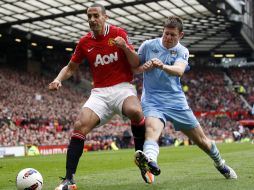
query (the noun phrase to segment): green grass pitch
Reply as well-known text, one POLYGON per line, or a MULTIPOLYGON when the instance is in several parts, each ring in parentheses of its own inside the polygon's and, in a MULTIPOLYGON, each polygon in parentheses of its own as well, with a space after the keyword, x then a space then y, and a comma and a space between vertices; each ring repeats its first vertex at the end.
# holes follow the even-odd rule
MULTIPOLYGON (((227 180, 214 168, 213 163, 208 156, 195 146, 181 147, 164 147, 160 149, 160 155, 158 161, 162 171, 161 175, 155 177, 155 184, 151 185, 145 184, 142 179, 139 171, 133 161, 134 149, 114 151, 104 151, 84 153, 80 161, 76 177, 75 179, 80 190, 254 190, 254 144, 246 143, 234 143, 232 144, 219 144, 218 146, 223 157, 232 168, 234 168, 238 176, 238 180, 227 180)), ((65 155, 52 155, 48 156, 25 157, 7 158, 0 159, 0 190, 15 190, 15 179, 18 172, 24 168, 31 167, 40 171, 44 179, 44 183, 43 190, 53 190, 60 181, 58 177, 65 175, 65 155)))

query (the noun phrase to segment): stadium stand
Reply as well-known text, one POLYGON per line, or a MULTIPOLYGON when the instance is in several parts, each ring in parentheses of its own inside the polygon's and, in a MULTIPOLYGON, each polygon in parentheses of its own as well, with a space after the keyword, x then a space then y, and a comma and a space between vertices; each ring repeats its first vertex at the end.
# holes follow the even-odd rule
MULTIPOLYGON (((45 145, 57 145, 68 144, 69 138, 74 119, 77 115, 77 108, 83 105, 79 102, 86 101, 86 96, 78 90, 71 88, 68 84, 58 93, 57 98, 53 102, 53 94, 47 91, 47 85, 50 81, 48 77, 31 74, 26 72, 5 67, 1 67, 0 71, 1 79, 1 85, 0 89, 1 93, 1 116, 0 114, 1 125, 0 144, 3 146, 9 146, 30 144, 45 145)), ((246 72, 245 70, 237 69, 227 69, 225 73, 221 68, 203 68, 193 68, 183 79, 183 84, 188 85, 189 89, 186 93, 189 102, 205 130, 205 132, 210 138, 221 142, 227 139, 233 139, 233 131, 237 131, 239 125, 238 120, 248 118, 248 108, 240 97, 242 95, 238 93, 231 87, 242 81, 242 77, 238 77, 232 78, 233 84, 229 85, 224 76, 229 72, 233 76, 242 76, 242 72, 246 72), (239 110, 236 112, 230 112, 233 110, 239 110)), ((129 121, 116 116, 111 122, 100 128, 96 128, 92 133, 87 136, 87 144, 90 150, 95 150, 110 149, 110 144, 115 141, 119 148, 130 147, 134 146, 132 139, 128 145, 124 144, 124 130, 130 132, 129 121)), ((188 141, 185 136, 173 130, 172 124, 168 123, 163 132, 160 142, 161 146, 171 145, 175 143, 176 139, 181 142, 188 141)), ((141 81, 143 76, 138 75, 134 82, 139 92, 142 91, 141 81)), ((248 98, 248 92, 250 92, 247 84, 245 97, 248 98)), ((251 134, 246 128, 246 132, 243 136, 251 136, 251 134)), ((252 72, 245 77, 252 79, 252 72)), ((75 84, 74 80, 71 84, 75 84)))

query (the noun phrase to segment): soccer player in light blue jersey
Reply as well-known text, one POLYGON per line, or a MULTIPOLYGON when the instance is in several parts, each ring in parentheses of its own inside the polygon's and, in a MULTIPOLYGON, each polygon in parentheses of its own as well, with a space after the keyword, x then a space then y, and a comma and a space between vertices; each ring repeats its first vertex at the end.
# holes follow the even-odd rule
POLYGON ((225 164, 225 160, 222 159, 215 143, 206 137, 199 123, 188 104, 180 82, 180 78, 188 66, 188 62, 189 52, 187 48, 180 44, 180 40, 183 36, 183 25, 182 21, 179 17, 171 16, 164 22, 163 34, 161 38, 154 39, 145 41, 138 50, 141 65, 139 68, 139 72, 144 72, 143 86, 142 99, 141 97, 143 111, 146 118, 145 120, 146 128, 145 142, 143 147, 143 151, 136 151, 135 156, 135 162, 141 171, 141 174, 145 182, 150 184, 154 182, 154 175, 159 175, 161 171, 157 163, 157 159, 159 152, 158 140, 167 121, 169 121, 173 123, 175 130, 182 132, 213 159, 214 164, 218 171, 228 179, 237 179, 237 176, 235 172, 232 168, 225 164))

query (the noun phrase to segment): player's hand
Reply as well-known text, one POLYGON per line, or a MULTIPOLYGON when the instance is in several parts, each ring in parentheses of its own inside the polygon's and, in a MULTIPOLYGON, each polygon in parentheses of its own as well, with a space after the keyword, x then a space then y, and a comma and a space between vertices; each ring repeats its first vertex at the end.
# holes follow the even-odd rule
POLYGON ((154 58, 152 60, 151 58, 152 65, 157 68, 162 69, 163 69, 163 67, 164 63, 159 60, 160 59, 154 58))
POLYGON ((146 62, 143 64, 143 69, 144 71, 148 71, 152 69, 153 67, 152 61, 150 60, 146 62))
POLYGON ((48 89, 52 91, 57 90, 62 86, 61 81, 55 79, 55 80, 48 85, 48 89))
POLYGON ((120 36, 116 37, 113 41, 113 44, 120 48, 124 49, 128 47, 127 46, 126 41, 121 37, 120 36))

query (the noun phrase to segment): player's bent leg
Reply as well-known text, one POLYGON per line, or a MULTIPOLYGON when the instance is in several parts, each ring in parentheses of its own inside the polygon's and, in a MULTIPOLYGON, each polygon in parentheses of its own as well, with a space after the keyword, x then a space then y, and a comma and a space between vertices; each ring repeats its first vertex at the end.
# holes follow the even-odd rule
POLYGON ((188 130, 184 130, 183 132, 191 139, 205 152, 213 159, 216 169, 227 179, 237 179, 237 176, 235 172, 232 168, 225 164, 225 160, 222 159, 219 151, 215 143, 206 137, 200 125, 199 127, 188 130))
POLYGON ((202 129, 201 126, 199 126, 195 128, 185 129, 181 129, 181 130, 189 139, 193 140, 194 143, 205 152, 208 153, 210 152, 211 148, 211 141, 207 138, 202 129))
POLYGON ((72 134, 70 142, 68 147, 66 159, 66 173, 65 178, 64 178, 62 183, 57 187, 56 186, 56 190, 76 190, 77 188, 73 178, 74 178, 79 161, 80 158, 83 152, 84 146, 85 137, 96 125, 99 121, 99 117, 91 110, 88 108, 82 108, 77 120, 74 125, 74 130, 72 134))
POLYGON ((79 115, 77 120, 74 125, 74 130, 77 131, 78 131, 85 136, 94 128, 100 123, 100 119, 99 117, 94 111, 87 107, 83 107, 79 115))
POLYGON ((145 120, 140 103, 140 102, 136 96, 129 96, 124 100, 122 108, 122 113, 126 116, 131 120, 131 129, 133 134, 135 147, 135 150, 143 150, 143 146, 145 139, 145 120))

